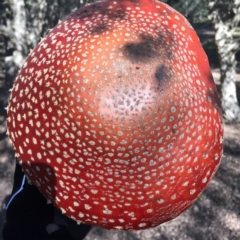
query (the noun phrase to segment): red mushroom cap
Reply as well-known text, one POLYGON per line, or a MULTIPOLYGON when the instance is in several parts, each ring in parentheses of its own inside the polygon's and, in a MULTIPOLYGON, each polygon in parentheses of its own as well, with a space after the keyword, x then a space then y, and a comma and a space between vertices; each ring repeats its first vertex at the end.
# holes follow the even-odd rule
POLYGON ((219 165, 222 154, 223 127, 217 91, 212 77, 207 58, 194 30, 183 16, 167 5, 153 0, 107 0, 89 5, 77 10, 56 26, 29 55, 14 84, 8 109, 8 133, 24 171, 32 183, 37 186, 44 196, 71 218, 84 223, 97 225, 110 229, 142 229, 156 226, 177 216, 191 205, 206 187, 219 165))

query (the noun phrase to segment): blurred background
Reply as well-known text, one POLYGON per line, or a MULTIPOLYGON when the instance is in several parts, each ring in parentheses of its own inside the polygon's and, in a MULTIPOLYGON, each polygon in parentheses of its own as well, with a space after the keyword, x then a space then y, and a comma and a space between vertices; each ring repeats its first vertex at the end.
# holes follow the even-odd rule
MULTIPOLYGON (((177 218, 156 228, 142 231, 136 231, 122 232, 105 230, 94 226, 85 240, 144 240, 148 239, 157 240, 230 240, 240 239, 240 132, 240 50, 240 0, 163 0, 168 4, 183 14, 194 27, 208 56, 213 75, 219 91, 225 123, 224 157, 217 173, 208 187, 193 206, 177 218)), ((81 0, 0 0, 0 234, 5 220, 5 212, 4 208, 11 192, 14 168, 14 153, 6 134, 6 108, 8 103, 9 91, 19 70, 28 54, 48 32, 53 27, 75 9, 93 1, 81 0)))

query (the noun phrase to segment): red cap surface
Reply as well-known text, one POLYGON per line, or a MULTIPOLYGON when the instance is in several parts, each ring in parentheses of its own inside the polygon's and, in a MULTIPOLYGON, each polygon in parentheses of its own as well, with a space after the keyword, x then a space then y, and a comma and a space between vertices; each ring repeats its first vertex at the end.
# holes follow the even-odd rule
POLYGON ((77 221, 100 226, 110 229, 142 229, 156 226, 177 216, 191 205, 206 187, 219 165, 222 153, 223 126, 217 91, 211 73, 208 61, 194 30, 183 16, 165 4, 151 0, 120 0, 113 1, 109 0, 92 4, 77 10, 56 26, 39 44, 30 54, 18 75, 12 90, 8 111, 8 133, 27 177, 49 200, 66 214, 77 221))

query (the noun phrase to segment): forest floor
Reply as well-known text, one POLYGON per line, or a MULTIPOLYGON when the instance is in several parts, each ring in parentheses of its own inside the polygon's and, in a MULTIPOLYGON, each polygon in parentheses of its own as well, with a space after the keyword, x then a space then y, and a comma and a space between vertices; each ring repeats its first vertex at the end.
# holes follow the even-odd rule
MULTIPOLYGON (((240 169, 239 165, 240 159, 240 124, 234 124, 225 124, 224 155, 219 169, 210 184, 194 205, 174 220, 163 224, 155 228, 142 231, 130 231, 126 232, 120 231, 110 231, 94 226, 85 239, 88 240, 175 240, 240 240, 240 169)), ((14 153, 6 135, 6 116, 0 116, 0 233, 5 220, 5 212, 4 208, 12 188, 12 184, 14 168, 14 153)), ((213 39, 214 33, 211 29, 206 28, 196 27, 198 33, 203 43, 213 39)), ((212 63, 212 70, 216 83, 219 84, 219 68, 212 63)), ((238 89, 238 96, 240 99, 240 76, 238 73, 236 77, 238 89)))

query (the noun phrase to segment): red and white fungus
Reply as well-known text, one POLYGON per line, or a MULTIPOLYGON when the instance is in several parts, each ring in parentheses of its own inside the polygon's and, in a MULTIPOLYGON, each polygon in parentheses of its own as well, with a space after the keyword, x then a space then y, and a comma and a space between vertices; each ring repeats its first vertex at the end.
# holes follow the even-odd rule
POLYGON ((223 126, 217 91, 212 77, 207 58, 202 48, 196 33, 184 17, 166 4, 153 0, 105 0, 88 5, 75 11, 53 29, 49 33, 30 54, 18 75, 13 87, 8 108, 8 133, 24 171, 28 178, 41 192, 48 199, 64 213, 76 221, 100 226, 110 229, 143 229, 156 226, 177 216, 194 203, 200 194, 204 190, 218 168, 222 154, 223 126))

